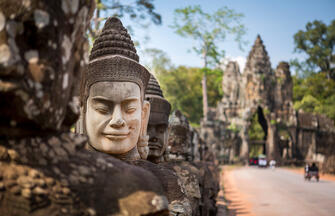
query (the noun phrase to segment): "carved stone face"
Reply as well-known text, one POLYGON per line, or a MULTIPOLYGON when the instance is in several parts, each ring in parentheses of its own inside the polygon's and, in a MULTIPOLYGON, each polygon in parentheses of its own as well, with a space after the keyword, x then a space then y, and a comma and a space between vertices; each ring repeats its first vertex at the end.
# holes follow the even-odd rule
POLYGON ((171 156, 176 155, 178 155, 182 157, 186 157, 191 154, 191 133, 190 129, 189 124, 185 116, 178 110, 177 110, 171 114, 169 121, 169 126, 170 128, 169 133, 168 144, 170 148, 170 154, 171 156))
POLYGON ((169 143, 170 142, 173 150, 174 148, 175 150, 175 152, 183 153, 187 152, 184 150, 187 149, 189 146, 189 140, 188 138, 189 132, 184 128, 176 126, 175 126, 170 129, 169 143))
POLYGON ((160 158, 163 154, 167 146, 168 136, 168 122, 161 122, 151 121, 151 118, 148 125, 149 145, 149 153, 148 157, 151 158, 160 158))
POLYGON ((130 151, 136 148, 137 143, 141 134, 145 133, 148 117, 150 110, 150 104, 146 102, 142 104, 140 87, 136 84, 131 82, 97 82, 90 87, 89 94, 86 105, 87 110, 85 116, 86 126, 86 130, 89 137, 89 142, 96 150, 115 155, 125 154, 130 151))

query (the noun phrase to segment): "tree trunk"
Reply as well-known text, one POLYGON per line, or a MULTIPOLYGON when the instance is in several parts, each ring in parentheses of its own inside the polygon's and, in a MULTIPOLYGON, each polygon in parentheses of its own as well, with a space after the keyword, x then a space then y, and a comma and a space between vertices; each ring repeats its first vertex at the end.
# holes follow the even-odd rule
POLYGON ((203 102, 203 110, 204 120, 206 123, 208 119, 207 117, 208 111, 208 107, 207 90, 207 81, 206 72, 204 72, 202 80, 202 86, 203 102))
POLYGON ((207 122, 208 118, 208 106, 207 89, 207 57, 207 53, 206 50, 203 54, 204 64, 204 72, 202 80, 202 85, 203 103, 203 109, 204 121, 207 122))

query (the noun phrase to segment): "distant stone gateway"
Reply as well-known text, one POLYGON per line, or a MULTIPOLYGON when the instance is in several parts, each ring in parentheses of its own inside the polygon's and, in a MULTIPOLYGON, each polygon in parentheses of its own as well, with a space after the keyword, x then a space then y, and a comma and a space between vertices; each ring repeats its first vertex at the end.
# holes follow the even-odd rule
POLYGON ((281 61, 275 70, 272 70, 270 60, 262 40, 259 34, 249 54, 243 74, 240 73, 237 62, 229 62, 224 71, 222 87, 223 89, 223 98, 216 108, 211 108, 209 114, 209 120, 201 123, 201 137, 208 143, 214 143, 217 151, 217 157, 224 156, 226 161, 234 162, 235 159, 244 161, 248 160, 249 150, 252 145, 263 145, 264 154, 266 155, 268 160, 274 159, 282 163, 296 161, 312 160, 317 161, 324 165, 324 170, 328 170, 331 166, 326 164, 334 160, 331 152, 335 152, 335 133, 334 122, 330 119, 322 115, 299 112, 295 111, 293 107, 293 85, 290 73, 289 64, 281 61), (264 132, 265 136, 257 143, 251 143, 248 136, 248 131, 250 127, 252 117, 256 112, 258 115, 258 120, 264 132))

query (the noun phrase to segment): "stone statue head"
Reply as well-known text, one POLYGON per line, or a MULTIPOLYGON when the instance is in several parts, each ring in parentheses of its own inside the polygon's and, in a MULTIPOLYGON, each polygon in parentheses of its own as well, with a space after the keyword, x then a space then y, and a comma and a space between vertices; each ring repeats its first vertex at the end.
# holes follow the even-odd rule
POLYGON ((89 61, 89 65, 82 81, 82 101, 84 117, 84 121, 86 132, 89 138, 89 147, 99 151, 113 155, 121 159, 132 160, 147 157, 147 137, 146 133, 150 110, 150 103, 144 100, 144 93, 151 74, 142 66, 138 63, 139 59, 132 41, 129 35, 118 18, 113 17, 107 20, 101 33, 94 42, 89 61))
POLYGON ((149 151, 148 160, 156 163, 164 160, 164 154, 166 154, 168 139, 168 132, 169 116, 171 108, 170 104, 163 96, 163 94, 159 84, 156 79, 152 74, 147 87, 145 96, 146 100, 150 102, 150 115, 148 127, 149 143, 149 151))
POLYGON ((170 158, 172 159, 183 160, 189 160, 191 156, 191 133, 189 124, 187 119, 179 110, 175 110, 171 115, 169 119, 169 133, 168 144, 170 151, 170 158))
POLYGON ((74 96, 74 82, 79 76, 85 65, 85 60, 84 56, 89 47, 84 35, 94 8, 94 1, 78 0, 75 4, 69 5, 65 1, 31 0, 29 1, 0 1, 0 129, 0 136, 34 136, 41 132, 69 129, 71 125, 75 123, 79 114, 79 98, 74 96))

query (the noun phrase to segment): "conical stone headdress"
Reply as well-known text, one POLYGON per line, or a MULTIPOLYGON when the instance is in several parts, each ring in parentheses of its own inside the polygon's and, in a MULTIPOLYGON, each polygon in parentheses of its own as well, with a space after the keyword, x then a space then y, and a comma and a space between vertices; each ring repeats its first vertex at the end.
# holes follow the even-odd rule
POLYGON ((151 74, 145 94, 145 96, 146 100, 150 102, 150 117, 149 122, 153 121, 157 123, 167 123, 168 121, 169 116, 171 108, 171 106, 169 102, 163 97, 163 94, 159 84, 155 77, 151 74))
POLYGON ((150 75, 146 68, 139 64, 139 57, 136 53, 133 41, 119 19, 115 17, 112 17, 107 19, 102 31, 95 41, 89 58, 90 62, 87 70, 84 76, 85 96, 85 101, 88 96, 88 91, 91 85, 97 82, 102 81, 133 82, 139 85, 142 93, 144 94, 150 75))

